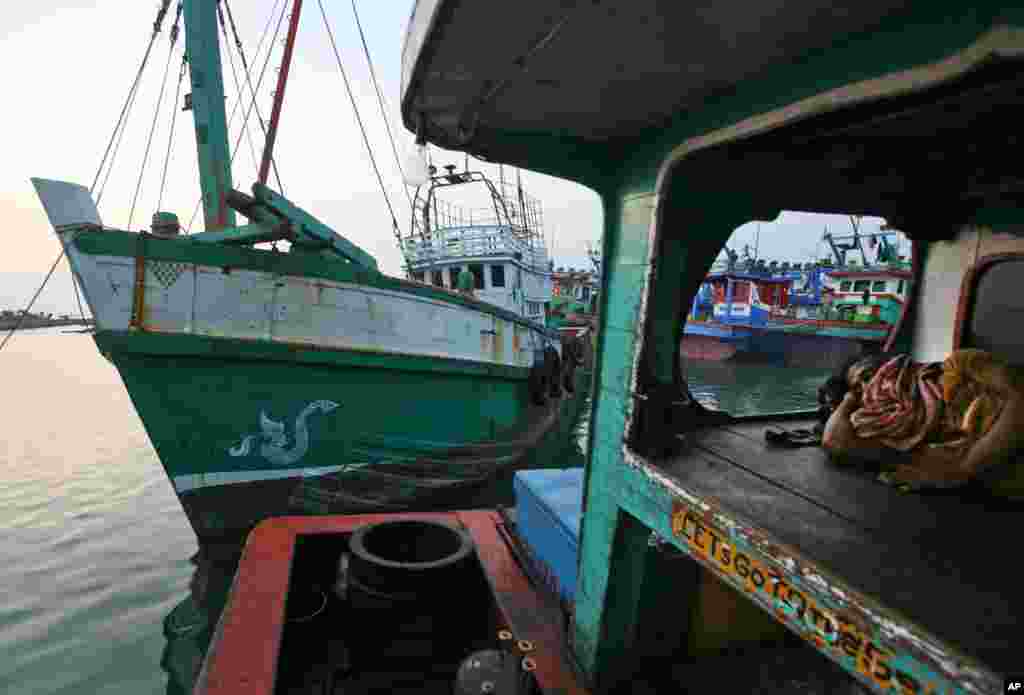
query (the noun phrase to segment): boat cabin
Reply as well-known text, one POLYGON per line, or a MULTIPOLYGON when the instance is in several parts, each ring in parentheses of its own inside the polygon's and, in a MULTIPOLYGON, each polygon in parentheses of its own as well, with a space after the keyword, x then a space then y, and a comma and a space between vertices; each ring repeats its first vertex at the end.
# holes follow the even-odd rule
POLYGON ((703 6, 655 0, 553 6, 420 0, 412 17, 404 51, 402 109, 406 126, 425 141, 578 181, 600 193, 604 211, 600 324, 572 646, 589 688, 630 691, 684 664, 714 663, 717 692, 741 676, 722 656, 795 636, 804 649, 841 667, 860 688, 879 693, 995 693, 1022 664, 1024 596, 1006 539, 1024 525, 1024 506, 1007 499, 1020 472, 1009 462, 975 488, 903 495, 862 470, 834 465, 822 449, 773 447, 764 434, 771 424, 810 425, 814 413, 730 419, 694 406, 683 377, 678 350, 687 312, 715 257, 738 225, 792 210, 883 217, 914 243, 903 308, 885 345, 922 361, 943 360, 954 348, 977 347, 1020 365, 1024 338, 1015 317, 1024 312, 1024 182, 1018 168, 1024 148, 1024 17, 1019 6, 987 0, 971 4, 873 1, 844 6, 812 0, 764 5, 726 1, 703 6))
MULTIPOLYGON (((775 308, 786 306, 789 291, 790 279, 757 273, 728 272, 709 275, 707 282, 713 320, 723 323, 736 323, 756 325, 762 325, 775 308)), ((694 298, 694 306, 690 314, 696 314, 697 305, 700 295, 699 291, 694 298)))
POLYGON ((841 320, 883 321, 894 326, 902 313, 912 274, 908 263, 905 268, 855 268, 850 266, 829 272, 830 281, 827 286, 829 298, 828 307, 830 314, 841 320))
POLYGON ((410 279, 457 291, 459 273, 467 268, 472 275, 474 296, 481 300, 515 312, 523 317, 542 323, 545 319, 545 308, 552 295, 552 268, 543 234, 543 211, 538 200, 503 180, 495 183, 480 172, 455 173, 452 165, 446 174, 433 176, 426 184, 417 188, 413 200, 412 227, 400 241, 410 279), (471 189, 487 203, 486 207, 476 208, 458 204, 452 194, 471 189))

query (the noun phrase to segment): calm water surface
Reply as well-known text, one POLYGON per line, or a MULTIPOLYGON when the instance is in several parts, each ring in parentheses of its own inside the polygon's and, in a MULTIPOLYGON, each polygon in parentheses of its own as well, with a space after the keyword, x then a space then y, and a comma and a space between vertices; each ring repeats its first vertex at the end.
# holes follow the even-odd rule
MULTIPOLYGON (((0 442, 0 559, 0 694, 77 693, 124 694, 176 692, 162 666, 191 672, 201 655, 189 640, 165 640, 163 619, 188 596, 192 566, 188 560, 197 550, 195 538, 114 367, 100 356, 90 336, 46 329, 17 334, 0 355, 0 421, 4 430, 0 442)), ((824 377, 824 371, 690 361, 684 368, 695 396, 707 405, 737 414, 814 408, 814 391, 824 377)), ((188 611, 178 611, 169 623, 188 629, 188 611)), ((585 416, 578 436, 587 438, 585 416)))
POLYGON ((790 411, 817 409, 817 389, 832 372, 828 369, 799 367, 788 367, 780 365, 683 360, 683 371, 695 399, 708 407, 723 410, 737 416, 790 411))
POLYGON ((59 328, 17 333, 0 355, 0 419, 3 434, 0 438, 0 559, 0 694, 88 693, 107 694, 165 692, 167 679, 159 664, 165 643, 160 622, 172 607, 187 596, 192 567, 187 560, 196 550, 195 538, 114 367, 101 357, 89 335, 63 334, 59 328))

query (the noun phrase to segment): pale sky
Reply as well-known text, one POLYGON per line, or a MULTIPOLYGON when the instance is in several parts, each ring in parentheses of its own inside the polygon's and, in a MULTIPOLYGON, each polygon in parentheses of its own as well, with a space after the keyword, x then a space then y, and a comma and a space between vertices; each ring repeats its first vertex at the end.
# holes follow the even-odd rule
MULTIPOLYGON (((38 176, 90 185, 147 43, 158 2, 37 0, 0 4, 0 64, 5 65, 5 106, 0 111, 0 132, 5 137, 0 168, 0 212, 6 244, 0 259, 0 308, 23 308, 61 250, 28 179, 38 176)), ((287 197, 375 256, 384 272, 399 276, 401 262, 388 215, 328 41, 318 2, 308 0, 304 6, 275 154, 287 197)), ((167 60, 171 11, 151 54, 114 168, 99 204, 105 225, 125 228, 167 60)), ((602 217, 597 195, 582 186, 531 172, 523 172, 524 187, 542 202, 556 266, 588 267, 586 247, 599 241, 602 217)), ((409 208, 381 119, 349 1, 323 3, 401 227, 409 225, 409 208)), ((399 70, 403 35, 413 4, 413 0, 356 0, 403 164, 413 149, 412 139, 399 118, 399 70)), ((191 112, 178 112, 162 209, 175 212, 186 226, 199 199, 191 112)), ((182 35, 171 59, 171 68, 131 229, 147 227, 156 205, 184 39, 182 35)), ((785 241, 762 229, 760 255, 785 260, 812 258, 825 224, 803 214, 784 215, 785 241)), ((256 48, 275 1, 233 0, 232 9, 255 82, 270 38, 257 56, 256 48)), ((63 261, 33 310, 74 313, 74 300, 68 268, 63 261)), ((258 167, 244 138, 232 169, 236 188, 249 191, 258 167)), ((258 108, 268 118, 284 32, 283 27, 258 94, 258 108)), ((237 100, 235 87, 222 41, 228 114, 237 100)), ((462 165, 463 155, 432 149, 433 163, 462 165)), ((254 113, 248 124, 258 158, 263 144, 254 113)), ((832 231, 849 232, 849 223, 837 215, 827 223, 832 231)), ((232 124, 230 143, 234 148, 247 98, 232 124)), ((474 163, 496 178, 494 164, 474 163)), ((749 224, 736 235, 754 237, 749 224)), ((201 212, 192 230, 202 228, 201 212)), ((181 92, 189 91, 187 74, 181 92)))

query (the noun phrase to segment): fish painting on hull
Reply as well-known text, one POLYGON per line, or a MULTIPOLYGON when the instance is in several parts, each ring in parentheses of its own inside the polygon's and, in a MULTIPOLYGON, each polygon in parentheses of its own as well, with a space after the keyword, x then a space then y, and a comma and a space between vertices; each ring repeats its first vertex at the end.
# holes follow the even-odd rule
POLYGON ((241 457, 258 454, 274 465, 283 466, 293 465, 303 458, 309 449, 310 441, 307 419, 312 415, 319 412, 326 414, 340 407, 338 403, 328 400, 317 400, 308 404, 297 417, 294 424, 294 443, 290 448, 285 424, 271 419, 261 410, 260 415, 261 434, 246 435, 239 444, 230 448, 227 452, 233 457, 241 457), (259 450, 255 448, 259 443, 259 450))

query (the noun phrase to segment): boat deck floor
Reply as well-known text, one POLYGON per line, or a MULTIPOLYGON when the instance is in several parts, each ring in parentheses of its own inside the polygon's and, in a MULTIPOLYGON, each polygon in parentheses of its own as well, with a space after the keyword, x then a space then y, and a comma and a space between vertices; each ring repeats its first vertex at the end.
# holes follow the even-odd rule
POLYGON ((1018 671, 1024 642, 1020 636, 1020 625, 1024 625, 1024 592, 1017 564, 1018 534, 1024 532, 1024 506, 994 499, 973 489, 904 493, 875 481, 875 473, 833 464, 819 447, 785 448, 766 442, 764 432, 768 427, 810 428, 814 421, 760 419, 702 430, 694 435, 694 446, 679 456, 659 463, 657 468, 690 491, 706 497, 798 552, 863 594, 902 615, 945 642, 995 670, 1004 673, 1018 671))

